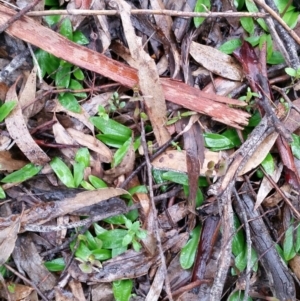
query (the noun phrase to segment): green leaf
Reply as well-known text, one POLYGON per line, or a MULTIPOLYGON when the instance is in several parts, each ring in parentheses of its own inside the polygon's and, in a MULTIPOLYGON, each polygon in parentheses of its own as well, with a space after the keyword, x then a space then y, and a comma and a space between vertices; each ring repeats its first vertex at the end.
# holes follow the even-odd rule
POLYGON ((200 240, 201 228, 199 224, 196 228, 194 228, 190 235, 190 239, 189 240, 182 249, 180 255, 180 264, 183 269, 187 269, 191 268, 194 263, 198 246, 199 238, 200 240))
POLYGON ((260 36, 251 36, 247 38, 245 38, 245 41, 249 42, 253 47, 257 46, 258 45, 260 40, 260 36))
MULTIPOLYGON (((258 12, 258 9, 255 3, 251 0, 245 0, 245 3, 247 8, 249 12, 258 12)), ((267 32, 268 32, 268 28, 265 22, 262 18, 258 18, 257 21, 262 28, 267 32)))
POLYGON ((59 32, 61 32, 59 33, 70 40, 73 40, 73 30, 71 22, 69 18, 68 17, 64 17, 66 18, 62 21, 59 32))
POLYGON ((67 92, 63 94, 59 94, 58 99, 62 106, 68 110, 69 110, 76 113, 80 113, 81 111, 81 107, 78 102, 74 95, 71 93, 67 92))
POLYGON ((84 80, 85 77, 83 71, 79 68, 77 67, 74 71, 73 73, 74 77, 78 80, 84 80))
POLYGON ((90 250, 98 249, 102 248, 102 241, 93 236, 90 231, 86 231, 84 234, 84 240, 87 244, 87 246, 89 249, 90 250))
MULTIPOLYGON (((72 79, 71 78, 70 83, 68 88, 74 90, 82 90, 83 88, 82 84, 76 80, 72 79)), ((84 92, 80 92, 76 93, 73 93, 74 96, 81 98, 86 98, 87 96, 88 95, 84 92)))
POLYGON ((281 64, 285 62, 283 55, 278 51, 273 51, 270 57, 267 58, 267 63, 273 65, 281 64))
POLYGON ((53 73, 59 68, 60 60, 54 56, 40 49, 35 52, 35 53, 41 72, 42 77, 43 77, 47 74, 49 74, 49 75, 53 73))
POLYGON ((89 190, 95 190, 96 188, 86 181, 83 180, 80 184, 84 189, 89 190))
POLYGON ((273 173, 275 169, 275 163, 273 158, 271 154, 269 153, 268 153, 264 160, 261 163, 261 164, 266 172, 270 175, 273 174, 273 173))
POLYGON ((20 183, 29 179, 39 173, 42 168, 42 166, 38 166, 31 163, 29 163, 20 169, 14 172, 13 172, 2 179, 1 182, 6 183, 20 183))
POLYGON ((84 263, 80 263, 78 266, 83 273, 92 273, 93 269, 91 263, 87 262, 82 262, 84 263))
POLYGON ((109 134, 99 134, 95 137, 105 144, 111 147, 116 148, 120 148, 128 138, 126 137, 121 136, 117 135, 109 134))
POLYGON ((258 111, 253 114, 252 115, 249 120, 248 127, 256 127, 260 122, 261 121, 261 117, 258 111))
POLYGON ((96 223, 93 224, 96 235, 98 235, 108 231, 108 230, 105 229, 96 223))
POLYGON ((55 75, 55 85, 60 88, 68 88, 70 83, 71 77, 71 64, 62 60, 60 61, 60 65, 55 75))
POLYGON ((56 272, 63 271, 65 267, 65 263, 64 258, 57 258, 50 261, 44 262, 45 267, 51 272, 56 272))
POLYGON ((1 186, 0 187, 0 199, 5 199, 6 197, 6 196, 5 192, 1 186))
MULTIPOLYGON (((50 27, 56 24, 60 21, 61 17, 60 15, 51 15, 53 16, 49 15, 51 16, 44 16, 43 18, 45 21, 50 27)), ((59 9, 58 7, 54 6, 53 8, 52 6, 50 10, 55 10, 59 9)))
POLYGON ((299 13, 294 10, 290 11, 287 11, 283 17, 283 19, 290 28, 293 29, 297 24, 299 13))
POLYGON ((293 243, 294 239, 293 238, 294 227, 292 226, 290 226, 287 230, 285 234, 285 236, 283 244, 283 255, 285 260, 288 261, 295 257, 296 254, 295 249, 293 243))
POLYGON ((77 187, 75 185, 74 179, 70 170, 66 164, 60 159, 57 157, 55 157, 50 163, 50 165, 53 170, 62 183, 68 187, 69 188, 73 188, 77 187))
POLYGON ((82 180, 83 180, 85 167, 83 163, 81 162, 75 162, 73 166, 74 180, 75 186, 76 188, 81 184, 82 180))
POLYGON ((293 143, 292 141, 291 147, 293 155, 298 159, 300 159, 300 137, 297 135, 292 133, 293 143))
POLYGON ((237 147, 241 145, 241 141, 236 130, 234 129, 227 129, 226 131, 222 132, 222 135, 226 137, 232 142, 235 147, 237 147))
MULTIPOLYGON (((228 301, 239 301, 244 300, 244 292, 242 291, 236 291, 232 293, 231 293, 227 300, 228 301)), ((247 301, 253 301, 253 300, 250 296, 249 298, 248 296, 247 301)))
POLYGON ((239 256, 237 255, 246 251, 246 245, 244 232, 242 228, 240 228, 241 224, 237 216, 235 214, 234 217, 234 225, 235 233, 233 237, 232 244, 232 254, 233 252, 234 256, 239 256))
POLYGON ((215 151, 218 150, 223 150, 230 149, 234 147, 234 144, 226 137, 222 135, 213 133, 204 133, 205 145, 206 147, 210 148, 215 151))
POLYGON ((119 229, 113 229, 115 230, 110 230, 96 236, 103 242, 103 248, 106 249, 113 249, 121 247, 123 247, 122 243, 123 239, 128 232, 127 230, 119 229))
POLYGON ((127 251, 127 246, 123 246, 116 248, 112 249, 112 258, 113 258, 127 251))
POLYGON ((48 6, 58 6, 59 4, 58 0, 45 0, 45 5, 48 6))
MULTIPOLYGON (((205 12, 209 11, 211 7, 211 3, 210 0, 197 0, 195 7, 194 12, 199 12, 197 13, 205 12)), ((195 17, 193 18, 195 27, 197 28, 202 24, 205 19, 206 18, 200 17, 195 17)))
POLYGON ((81 45, 85 45, 89 43, 89 41, 84 34, 80 31, 77 31, 73 32, 73 42, 74 42, 81 45))
POLYGON ((112 167, 115 167, 119 165, 122 161, 124 157, 127 153, 130 147, 131 147, 132 139, 133 138, 129 138, 115 153, 113 157, 112 163, 112 167))
POLYGON ((97 129, 98 129, 104 134, 110 135, 114 135, 116 137, 120 137, 120 142, 122 138, 123 143, 124 142, 131 137, 132 133, 131 129, 111 119, 106 120, 100 117, 91 117, 90 120, 94 125, 97 129))
MULTIPOLYGON (((235 265, 239 270, 240 272, 244 271, 247 265, 247 251, 246 249, 235 257, 235 265)), ((257 271, 258 266, 257 265, 257 254, 256 252, 252 247, 251 252, 251 259, 250 263, 251 267, 254 271, 257 271)))
POLYGON ((94 255, 95 259, 102 261, 110 259, 112 257, 112 253, 111 250, 103 249, 94 249, 96 250, 92 250, 92 254, 94 255))
MULTIPOLYGON (((81 241, 80 240, 79 245, 75 253, 75 257, 76 257, 82 260, 83 261, 88 261, 90 256, 92 253, 83 241, 81 241)), ((75 244, 71 244, 71 249, 73 250, 75 244)))
POLYGON ((128 234, 126 234, 123 239, 122 244, 124 246, 125 246, 129 245, 132 241, 133 238, 132 235, 128 234))
POLYGON ((238 48, 242 45, 242 43, 241 39, 237 38, 236 39, 232 39, 228 41, 221 45, 218 49, 224 53, 227 54, 231 54, 238 48))
POLYGON ((238 11, 242 9, 244 5, 245 1, 244 3, 244 0, 234 0, 234 5, 237 9, 238 11))
POLYGON ((294 69, 290 67, 288 67, 284 69, 286 73, 292 77, 295 77, 297 75, 297 71, 294 69))
POLYGON ((133 187, 128 190, 128 192, 132 195, 139 193, 148 193, 148 190, 146 186, 144 185, 140 185, 133 187))
POLYGON ((2 122, 10 113, 14 108, 16 106, 17 102, 15 101, 7 101, 9 102, 5 102, 0 108, 0 122, 2 122))
POLYGON ((274 4, 275 4, 280 14, 283 12, 288 4, 292 4, 288 2, 290 1, 288 0, 274 0, 274 4))
POLYGON ((121 215, 114 216, 106 219, 104 221, 110 224, 117 225, 124 225, 127 219, 125 216, 126 215, 121 214, 121 215))
POLYGON ((97 189, 104 188, 108 187, 106 183, 102 180, 95 176, 91 175, 88 178, 91 184, 97 189))
POLYGON ((82 164, 86 167, 89 167, 90 165, 90 154, 88 148, 84 147, 77 150, 75 157, 75 161, 79 163, 84 163, 82 164))
POLYGON ((295 251, 298 253, 300 249, 300 227, 298 224, 296 232, 296 241, 294 247, 295 247, 295 251))
POLYGON ((133 239, 132 243, 133 249, 137 252, 139 252, 141 248, 141 244, 137 241, 134 239, 133 239))
POLYGON ((131 297, 131 293, 133 285, 133 281, 129 279, 124 279, 126 280, 121 280, 113 281, 113 292, 115 301, 129 301, 131 297))
POLYGON ((247 32, 251 35, 253 35, 254 31, 255 28, 253 19, 249 17, 241 17, 240 20, 242 26, 245 30, 247 32))

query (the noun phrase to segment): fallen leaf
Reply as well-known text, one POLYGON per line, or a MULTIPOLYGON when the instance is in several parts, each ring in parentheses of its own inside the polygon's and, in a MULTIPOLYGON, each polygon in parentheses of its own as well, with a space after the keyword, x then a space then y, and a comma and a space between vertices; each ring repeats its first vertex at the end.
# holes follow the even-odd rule
POLYGON ((194 42, 192 42, 190 46, 190 53, 195 60, 204 67, 213 73, 226 78, 237 81, 242 81, 243 77, 243 73, 240 67, 232 57, 228 55, 213 47, 208 46, 204 45, 194 42))

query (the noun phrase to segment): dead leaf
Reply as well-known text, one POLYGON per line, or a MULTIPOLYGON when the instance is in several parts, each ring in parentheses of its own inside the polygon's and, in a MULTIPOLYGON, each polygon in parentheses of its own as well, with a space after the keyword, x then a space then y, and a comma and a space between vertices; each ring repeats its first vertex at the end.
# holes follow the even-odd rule
POLYGON ((20 228, 21 216, 17 216, 19 217, 15 217, 15 219, 9 226, 5 227, 0 230, 0 247, 1 251, 0 256, 0 266, 4 264, 10 256, 13 251, 15 247, 15 243, 17 239, 17 236, 19 232, 20 228))
POLYGON ((229 79, 238 81, 242 81, 243 77, 243 73, 240 67, 232 57, 224 53, 213 47, 208 46, 204 45, 194 42, 192 42, 190 46, 190 53, 195 60, 204 67, 213 73, 218 75, 229 79))
POLYGON ((21 160, 17 160, 13 158, 11 153, 8 151, 4 151, 0 152, 0 170, 5 171, 12 171, 17 170, 21 168, 27 164, 28 162, 21 160))
POLYGON ((112 159, 112 153, 111 151, 106 145, 96 138, 90 135, 84 134, 84 133, 68 127, 67 131, 71 136, 77 143, 90 149, 98 153, 101 161, 106 163, 110 163, 112 159))
MULTIPOLYGON (((50 158, 46 154, 35 142, 29 132, 26 125, 19 103, 18 103, 10 114, 5 120, 6 125, 8 132, 20 149, 29 160, 31 162, 38 165, 43 165, 50 161, 50 158)), ((14 100, 17 101, 19 100, 15 91, 16 87, 14 84, 9 90, 6 98, 6 102, 14 100)))

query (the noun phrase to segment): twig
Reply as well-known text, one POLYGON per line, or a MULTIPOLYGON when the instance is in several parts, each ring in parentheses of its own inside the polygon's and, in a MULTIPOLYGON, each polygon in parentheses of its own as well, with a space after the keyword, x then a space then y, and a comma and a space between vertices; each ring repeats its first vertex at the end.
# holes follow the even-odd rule
POLYGON ((35 0, 30 4, 28 5, 24 8, 14 15, 5 23, 1 26, 0 27, 0 33, 1 33, 7 29, 8 27, 22 16, 25 14, 40 2, 42 0, 35 0))
POLYGON ((33 287, 40 296, 44 301, 49 301, 48 299, 40 290, 35 284, 35 283, 29 280, 20 273, 11 267, 7 264, 4 264, 5 268, 7 268, 9 270, 21 279, 26 283, 33 287))
MULTIPOLYGON (((161 10, 141 9, 132 9, 131 12, 132 15, 147 15, 151 14, 156 15, 164 15, 189 18, 196 17, 204 17, 209 18, 207 17, 214 18, 225 17, 229 18, 230 17, 234 18, 239 17, 244 17, 265 18, 269 16, 269 14, 265 13, 258 12, 254 13, 246 12, 207 12, 203 13, 178 11, 162 9, 161 10)), ((27 16, 36 17, 54 15, 80 15, 84 16, 97 15, 104 15, 111 16, 119 14, 118 10, 80 10, 72 9, 70 10, 58 10, 36 11, 27 13, 27 16)))
POLYGON ((267 12, 283 27, 298 44, 300 45, 300 39, 298 35, 292 30, 276 12, 265 3, 263 1, 259 0, 253 0, 267 12))
MULTIPOLYGON (((157 214, 158 216, 154 200, 153 186, 152 177, 152 166, 151 164, 147 146, 146 137, 143 118, 140 119, 141 129, 141 142, 144 152, 147 169, 148 182, 149 190, 149 195, 151 204, 151 208, 154 218, 153 228, 157 245, 159 251, 159 255, 161 260, 161 265, 162 271, 165 281, 165 286, 168 297, 170 301, 173 301, 172 294, 168 277, 167 270, 166 262, 159 232, 158 227, 157 218, 156 220, 157 214)), ((140 101, 141 107, 141 111, 144 112, 144 105, 143 101, 140 101)))

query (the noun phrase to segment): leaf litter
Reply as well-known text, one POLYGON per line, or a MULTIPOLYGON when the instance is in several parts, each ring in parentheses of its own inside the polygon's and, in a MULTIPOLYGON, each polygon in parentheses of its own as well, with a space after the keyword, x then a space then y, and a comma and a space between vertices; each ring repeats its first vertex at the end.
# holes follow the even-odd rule
MULTIPOLYGON (((0 106, 0 114, 2 119, 0 163, 2 172, 0 230, 2 251, 1 266, 1 297, 10 300, 22 299, 24 294, 34 300, 87 300, 89 289, 93 300, 256 300, 264 299, 297 300, 298 284, 293 281, 287 265, 297 274, 300 245, 298 191, 300 186, 299 167, 299 103, 297 92, 299 61, 291 48, 282 56, 277 50, 272 22, 269 16, 266 23, 247 17, 238 22, 234 15, 208 19, 175 17, 166 14, 134 15, 132 9, 176 10, 205 12, 212 6, 209 1, 191 1, 187 4, 171 1, 151 0, 148 5, 118 0, 108 2, 76 1, 60 2, 61 8, 96 11, 105 9, 107 14, 88 17, 84 14, 71 16, 66 13, 44 17, 45 23, 29 14, 11 19, 17 13, 10 7, 0 3, 0 24, 11 24, 2 33, 4 43, 2 56, 8 63, 1 77, 0 92, 7 107, 0 106), (24 282, 24 289, 15 281, 18 275, 24 282), (17 71, 11 67, 12 62, 23 67, 17 71), (289 73, 284 74, 283 60, 289 67, 289 73), (107 16, 112 9, 118 11, 116 16, 107 16), (271 34, 263 31, 267 23, 271 34), (268 164, 273 164, 276 170, 268 169, 268 164), (259 34, 253 35, 253 25, 259 34), (19 52, 27 49, 23 57, 19 52)), ((248 1, 236 1, 237 8, 226 0, 217 8, 220 13, 245 9, 254 12, 258 9, 248 1)), ((296 26, 293 20, 298 13, 292 5, 288 11, 294 17, 284 18, 289 26, 296 26)), ((278 34, 285 43, 294 43, 286 32, 278 30, 278 34)), ((46 8, 57 5, 48 0, 46 8)), ((268 0, 266 4, 273 8, 275 4, 268 0)), ((280 13, 285 12, 281 4, 280 13)))

